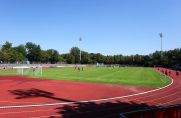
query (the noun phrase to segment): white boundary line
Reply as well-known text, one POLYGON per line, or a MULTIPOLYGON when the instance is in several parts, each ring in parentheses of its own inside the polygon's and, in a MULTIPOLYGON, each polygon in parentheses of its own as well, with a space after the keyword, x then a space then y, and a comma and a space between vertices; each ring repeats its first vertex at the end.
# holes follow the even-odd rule
POLYGON ((73 102, 62 102, 64 103, 60 102, 55 103, 39 104, 24 105, 10 106, 0 106, 0 109, 4 109, 17 108, 22 108, 37 107, 51 106, 62 105, 76 104, 85 103, 92 102, 96 102, 105 101, 118 99, 132 97, 132 96, 136 96, 149 93, 161 90, 166 88, 172 85, 174 81, 170 76, 169 78, 171 79, 171 83, 169 85, 156 89, 155 89, 148 91, 134 94, 123 96, 109 98, 101 99, 89 100, 85 101, 73 102))

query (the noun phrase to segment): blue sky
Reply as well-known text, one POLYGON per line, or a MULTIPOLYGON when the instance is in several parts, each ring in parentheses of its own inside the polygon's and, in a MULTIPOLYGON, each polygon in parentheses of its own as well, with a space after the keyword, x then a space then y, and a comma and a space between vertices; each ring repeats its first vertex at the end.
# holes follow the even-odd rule
POLYGON ((181 0, 0 0, 0 43, 2 44, 6 41, 13 42, 13 47, 30 41, 41 45, 42 49, 46 49, 53 48, 57 50, 61 53, 65 53, 69 52, 70 48, 74 46, 80 46, 84 51, 100 53, 107 55, 120 54, 126 55, 137 54, 148 54, 160 49, 160 39, 158 33, 162 31, 164 36, 163 41, 163 50, 167 50, 177 48, 181 48, 181 0), (79 44, 79 37, 82 37, 83 41, 79 44))

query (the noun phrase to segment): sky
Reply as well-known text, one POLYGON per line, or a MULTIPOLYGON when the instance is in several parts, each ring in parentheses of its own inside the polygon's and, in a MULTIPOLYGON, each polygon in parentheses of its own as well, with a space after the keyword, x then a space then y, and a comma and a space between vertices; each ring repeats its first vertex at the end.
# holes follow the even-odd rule
POLYGON ((181 48, 181 0, 0 0, 0 44, 2 45, 6 41, 12 42, 14 46, 28 42, 32 42, 41 45, 41 48, 45 50, 52 48, 58 50, 60 54, 69 52, 72 47, 76 46, 87 52, 100 53, 107 55, 124 54, 122 55, 143 54, 150 54, 157 50, 160 50, 161 44, 159 33, 163 32, 163 50, 168 50, 176 48, 181 48), (79 40, 80 36, 82 39, 81 43, 79 40))

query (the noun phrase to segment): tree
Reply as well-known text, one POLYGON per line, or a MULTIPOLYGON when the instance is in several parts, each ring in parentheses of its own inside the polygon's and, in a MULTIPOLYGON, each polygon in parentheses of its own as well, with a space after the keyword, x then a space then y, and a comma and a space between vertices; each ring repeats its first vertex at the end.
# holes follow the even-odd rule
POLYGON ((19 45, 16 47, 14 47, 15 50, 20 53, 21 53, 25 58, 27 54, 26 50, 26 47, 23 45, 19 45))
MULTIPOLYGON (((27 59, 32 63, 40 63, 38 62, 47 63, 53 63, 62 62, 71 64, 80 63, 80 49, 77 47, 72 47, 70 51, 70 53, 60 55, 58 51, 53 49, 45 50, 41 50, 41 49, 40 45, 36 45, 36 44, 31 42, 27 42, 25 46, 23 45, 19 45, 15 47, 12 47, 12 43, 11 43, 7 41, 2 45, 2 47, 0 50, 0 63, 10 63, 21 62, 27 59)), ((177 49, 167 51, 163 51, 162 59, 161 61, 160 51, 155 51, 154 53, 147 55, 137 55, 139 54, 127 56, 119 55, 110 55, 106 56, 99 53, 90 53, 83 51, 82 52, 82 58, 81 63, 84 64, 93 64, 97 63, 114 64, 120 64, 144 66, 150 66, 159 65, 165 67, 171 67, 181 65, 181 48, 175 48, 177 49)))
POLYGON ((90 60, 91 62, 90 63, 94 64, 98 63, 97 62, 96 54, 92 53, 88 54, 90 55, 90 60))
POLYGON ((24 61, 25 58, 22 53, 19 52, 13 49, 11 53, 10 52, 9 62, 12 63, 19 62, 17 63, 24 61))
POLYGON ((49 51, 46 51, 42 50, 41 53, 41 62, 44 63, 49 63, 49 62, 51 55, 47 52, 49 51))
POLYGON ((3 51, 7 50, 11 50, 12 48, 12 43, 11 43, 7 41, 6 41, 4 45, 3 44, 1 50, 3 51))
POLYGON ((18 46, 13 48, 13 49, 17 54, 18 56, 19 54, 18 61, 22 61, 26 60, 26 56, 27 54, 26 49, 24 45, 20 45, 18 46))
POLYGON ((59 52, 58 51, 53 49, 48 49, 50 50, 47 50, 48 55, 49 53, 50 58, 49 59, 50 63, 54 64, 58 62, 59 60, 59 52))
POLYGON ((70 53, 73 57, 74 55, 74 63, 80 63, 80 49, 77 47, 72 47, 70 51, 70 53))
POLYGON ((40 62, 41 60, 41 49, 40 45, 37 45, 31 42, 27 42, 25 46, 27 50, 27 57, 28 59, 31 63, 36 62, 40 62))
POLYGON ((82 51, 82 59, 81 63, 84 64, 90 64, 91 63, 91 59, 89 53, 84 51, 82 51))
POLYGON ((5 60, 4 56, 5 58, 4 53, 1 49, 0 51, 0 61, 1 63, 5 61, 5 60))
POLYGON ((65 59, 61 56, 63 55, 59 55, 58 59, 60 63, 65 63, 65 59))
POLYGON ((75 62, 75 57, 72 55, 68 53, 69 54, 63 54, 61 55, 65 61, 66 63, 70 64, 74 64, 75 62))
POLYGON ((2 56, 2 58, 3 62, 7 63, 11 62, 12 58, 13 58, 13 54, 12 43, 11 43, 7 41, 6 41, 4 45, 2 45, 2 50, 1 48, 3 58, 2 56))
POLYGON ((98 53, 94 56, 96 56, 96 61, 99 63, 103 63, 104 61, 103 57, 104 59, 104 56, 99 53, 98 53))

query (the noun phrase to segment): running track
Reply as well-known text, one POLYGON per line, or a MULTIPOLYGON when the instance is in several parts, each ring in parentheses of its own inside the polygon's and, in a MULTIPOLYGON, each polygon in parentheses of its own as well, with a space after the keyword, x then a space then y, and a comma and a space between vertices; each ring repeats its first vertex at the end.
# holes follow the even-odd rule
MULTIPOLYGON (((171 84, 161 89, 157 89, 142 87, 117 86, 109 85, 102 85, 85 83, 71 82, 62 81, 46 80, 40 79, 40 80, 28 78, 19 77, 15 76, 4 77, 0 77, 1 84, 1 88, 0 93, 1 93, 0 100, 0 118, 15 118, 13 117, 22 118, 47 118, 62 117, 66 118, 73 117, 110 117, 115 117, 114 115, 119 113, 124 112, 146 108, 155 108, 161 106, 167 106, 181 103, 181 75, 177 76, 175 71, 167 69, 169 75, 173 80, 171 84)), ((166 69, 162 68, 158 68, 160 72, 165 73, 166 69)))

